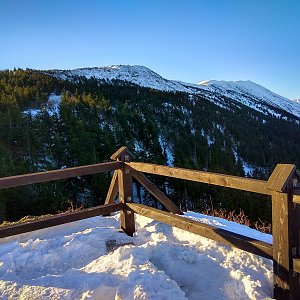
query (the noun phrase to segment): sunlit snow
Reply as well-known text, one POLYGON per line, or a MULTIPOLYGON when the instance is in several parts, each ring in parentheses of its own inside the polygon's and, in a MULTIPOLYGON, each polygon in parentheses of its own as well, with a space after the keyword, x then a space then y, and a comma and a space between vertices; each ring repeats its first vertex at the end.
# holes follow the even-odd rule
MULTIPOLYGON (((204 238, 140 216, 136 216, 137 231, 133 238, 119 232, 119 213, 109 217, 96 217, 8 238, 0 240, 0 299, 171 299, 270 299, 272 295, 272 261, 222 245, 204 238)), ((203 222, 269 242, 273 240, 271 236, 232 222, 195 213, 189 212, 185 216, 194 220, 203 222)))

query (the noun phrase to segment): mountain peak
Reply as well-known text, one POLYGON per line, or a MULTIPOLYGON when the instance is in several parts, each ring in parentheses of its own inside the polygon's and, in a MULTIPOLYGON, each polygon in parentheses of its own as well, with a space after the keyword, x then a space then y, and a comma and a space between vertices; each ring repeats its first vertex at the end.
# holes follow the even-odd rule
POLYGON ((286 98, 279 95, 256 83, 249 80, 228 81, 206 80, 207 81, 202 81, 197 84, 199 86, 203 86, 208 89, 212 92, 216 94, 221 94, 227 97, 241 102, 246 105, 261 111, 260 106, 266 104, 267 106, 262 110, 266 111, 270 110, 269 106, 275 107, 286 111, 300 118, 300 103, 286 98))

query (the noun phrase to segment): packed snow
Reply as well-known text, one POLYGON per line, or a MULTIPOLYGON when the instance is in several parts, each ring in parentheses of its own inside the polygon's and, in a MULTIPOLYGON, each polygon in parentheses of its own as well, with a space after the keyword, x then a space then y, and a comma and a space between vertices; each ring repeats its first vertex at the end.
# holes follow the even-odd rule
MULTIPOLYGON (((137 232, 132 238, 119 231, 119 213, 106 217, 96 217, 33 232, 7 238, 0 240, 0 299, 7 299, 171 299, 271 299, 273 287, 272 282, 272 261, 268 260, 218 243, 182 230, 136 215, 137 232)), ((185 217, 202 222, 268 242, 273 241, 271 236, 229 221, 192 212, 187 212, 185 217)))
POLYGON ((168 80, 146 67, 135 65, 113 65, 111 66, 88 68, 83 68, 71 70, 49 70, 44 72, 55 77, 66 80, 73 80, 75 76, 81 76, 89 79, 93 78, 110 82, 113 80, 119 80, 135 84, 140 86, 163 91, 176 92, 183 92, 192 95, 199 95, 205 98, 219 106, 228 109, 228 105, 224 102, 224 97, 237 101, 232 103, 238 107, 237 103, 241 103, 267 115, 283 118, 284 116, 281 112, 281 110, 285 111, 299 118, 300 118, 300 103, 296 100, 294 101, 278 95, 263 87, 251 81, 219 81, 213 80, 203 81, 196 84, 172 80, 168 80))

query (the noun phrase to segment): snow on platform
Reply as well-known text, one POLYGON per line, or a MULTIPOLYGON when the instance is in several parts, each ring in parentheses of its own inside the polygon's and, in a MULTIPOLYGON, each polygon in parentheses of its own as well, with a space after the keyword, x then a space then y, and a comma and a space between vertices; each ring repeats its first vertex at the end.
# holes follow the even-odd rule
MULTIPOLYGON (((96 217, 50 228, 3 239, 0 240, 0 299, 166 299, 215 299, 270 299, 272 295, 272 261, 225 246, 185 231, 136 215, 137 232, 133 238, 118 231, 119 223, 119 213, 109 217, 96 217)), ((270 242, 271 236, 257 232, 244 226, 218 218, 209 217, 189 211, 186 217, 218 226, 222 228, 270 242)))

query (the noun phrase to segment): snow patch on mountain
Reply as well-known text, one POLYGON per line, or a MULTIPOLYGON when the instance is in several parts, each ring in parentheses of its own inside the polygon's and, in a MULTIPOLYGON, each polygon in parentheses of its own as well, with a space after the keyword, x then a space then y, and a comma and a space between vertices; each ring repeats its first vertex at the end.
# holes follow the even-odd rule
POLYGON ((51 116, 56 115, 58 114, 59 110, 59 106, 61 102, 61 95, 57 95, 53 93, 51 93, 48 98, 48 100, 46 104, 40 108, 33 108, 25 110, 22 111, 23 114, 27 115, 31 115, 31 117, 36 117, 44 111, 46 110, 51 116))

